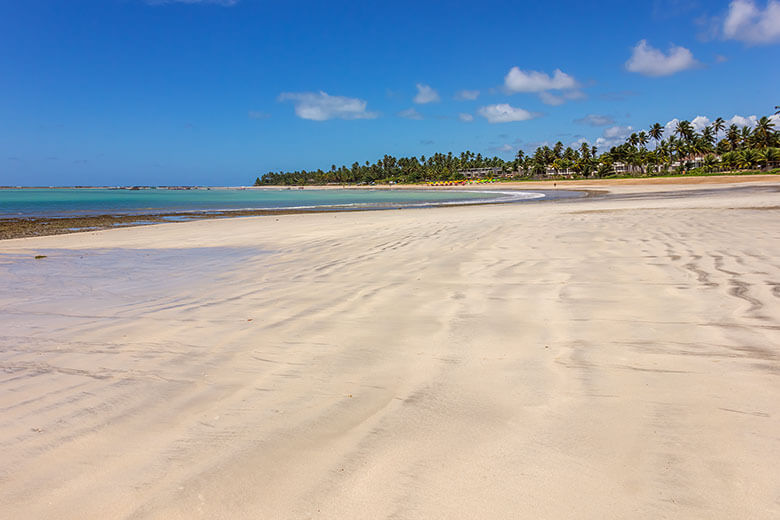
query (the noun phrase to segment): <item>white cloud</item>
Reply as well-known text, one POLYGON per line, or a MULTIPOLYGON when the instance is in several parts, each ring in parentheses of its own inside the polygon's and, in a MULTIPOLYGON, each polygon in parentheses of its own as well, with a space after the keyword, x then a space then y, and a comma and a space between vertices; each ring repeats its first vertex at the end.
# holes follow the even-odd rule
POLYGON ((535 71, 525 71, 521 70, 517 67, 512 67, 505 77, 505 86, 508 91, 512 93, 538 93, 550 90, 557 90, 574 89, 578 87, 576 80, 571 76, 563 72, 559 69, 554 70, 552 77, 543 72, 535 71))
POLYGON ((413 100, 416 104, 423 104, 440 101, 440 97, 436 90, 427 85, 418 83, 416 87, 418 91, 416 95, 413 100))
POLYGON ((557 69, 553 72, 552 76, 540 71, 525 71, 513 66, 504 78, 504 90, 509 93, 536 93, 543 103, 555 106, 563 104, 567 100, 581 99, 585 97, 584 93, 580 90, 578 82, 571 76, 557 69), (557 91, 555 94, 549 91, 557 91))
POLYGON ((480 90, 461 90, 456 94, 455 99, 458 100, 476 100, 480 94, 480 90))
POLYGON ((630 134, 634 127, 628 126, 613 126, 605 129, 603 133, 603 137, 608 138, 615 138, 619 137, 624 138, 630 135, 630 134))
POLYGON ((508 104, 496 104, 482 107, 478 110, 478 114, 488 120, 489 123, 502 123, 528 120, 539 116, 521 108, 513 107, 508 104))
MULTIPOLYGON (((711 124, 711 120, 707 116, 698 115, 693 120, 689 121, 695 132, 701 132, 705 126, 709 126, 711 124)), ((668 137, 675 134, 678 125, 680 121, 678 118, 673 118, 664 125, 664 136, 668 137)))
MULTIPOLYGON (((734 115, 733 117, 726 121, 726 125, 736 124, 738 126, 747 126, 753 129, 757 124, 759 118, 755 115, 746 116, 734 115)), ((769 116, 768 117, 769 121, 774 124, 776 129, 780 123, 780 114, 774 114, 769 116)))
POLYGON ((705 116, 699 115, 694 118, 691 122, 691 124, 695 131, 700 132, 707 126, 711 125, 711 122, 709 118, 705 116))
POLYGON ((628 126, 613 126, 605 129, 601 137, 597 138, 595 145, 601 152, 606 151, 613 147, 624 143, 626 138, 632 133, 634 127, 628 126))
POLYGON ((472 114, 466 113, 460 113, 458 116, 459 119, 464 122, 469 122, 473 121, 474 118, 472 114))
POLYGON ((548 105, 557 106, 562 104, 566 101, 562 96, 558 96, 545 91, 539 93, 539 97, 542 102, 548 105))
POLYGON ((573 120, 576 123, 582 124, 586 124, 592 126, 603 126, 614 125, 615 123, 614 119, 610 116, 606 115, 593 114, 589 114, 581 118, 573 120))
POLYGON ((588 139, 584 137, 580 137, 574 141, 569 144, 570 147, 575 149, 579 148, 583 143, 591 144, 590 143, 588 139))
POLYGON ((399 116, 404 118, 416 120, 422 120, 423 116, 418 111, 413 108, 409 108, 398 113, 399 116))
POLYGON ((625 64, 627 70, 645 75, 654 77, 670 75, 696 66, 698 63, 694 58, 690 50, 686 48, 672 45, 667 54, 649 45, 646 40, 640 40, 633 49, 631 58, 625 64))
POLYGON ((735 124, 740 127, 747 126, 752 128, 756 125, 758 118, 754 115, 745 117, 739 115, 735 115, 727 121, 727 125, 735 124))
POLYGON ((361 99, 338 96, 332 96, 322 91, 319 92, 285 93, 280 94, 279 101, 293 101, 296 115, 303 119, 318 121, 323 121, 336 118, 349 120, 358 119, 372 119, 378 117, 378 113, 366 111, 367 102, 361 99))
POLYGON ((730 3, 728 12, 723 25, 723 33, 726 38, 733 39, 752 44, 764 44, 780 42, 780 1, 774 0, 769 0, 763 12, 752 0, 735 0, 730 3))

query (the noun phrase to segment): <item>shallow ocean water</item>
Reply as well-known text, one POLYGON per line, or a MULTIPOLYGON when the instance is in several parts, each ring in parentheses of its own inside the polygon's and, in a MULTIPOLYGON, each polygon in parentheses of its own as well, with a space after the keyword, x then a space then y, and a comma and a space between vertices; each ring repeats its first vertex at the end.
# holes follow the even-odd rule
POLYGON ((193 189, 189 190, 145 189, 137 190, 94 188, 0 189, 0 217, 70 217, 96 215, 136 215, 183 212, 215 212, 220 211, 292 209, 314 210, 332 208, 355 209, 379 209, 385 207, 410 207, 434 205, 531 200, 550 197, 550 193, 494 190, 439 190, 303 189, 193 189))

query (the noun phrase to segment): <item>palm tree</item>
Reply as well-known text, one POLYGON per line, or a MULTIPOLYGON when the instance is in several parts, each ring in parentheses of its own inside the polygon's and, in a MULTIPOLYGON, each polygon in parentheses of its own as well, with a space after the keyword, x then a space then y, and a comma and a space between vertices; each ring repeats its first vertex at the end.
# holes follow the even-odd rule
POLYGON ((662 164, 665 171, 668 167, 668 164, 671 162, 670 157, 670 153, 668 144, 666 140, 661 140, 656 146, 655 150, 655 154, 657 158, 658 163, 662 164))
POLYGON ((712 127, 713 131, 714 129, 715 136, 717 139, 717 134, 725 128, 725 122, 723 118, 719 117, 713 122, 712 127))
POLYGON ((644 149, 649 140, 647 133, 643 131, 640 131, 638 135, 638 142, 643 149, 644 149))
POLYGON ((732 151, 738 149, 740 140, 740 135, 739 128, 735 123, 729 126, 726 136, 726 138, 730 145, 732 151))
POLYGON ((712 150, 715 141, 715 137, 710 126, 705 126, 702 132, 700 140, 702 145, 701 148, 706 148, 706 152, 712 150))
POLYGON ((689 146, 682 140, 678 140, 675 142, 675 146, 674 150, 677 156, 678 161, 682 162, 682 159, 688 155, 689 150, 689 146))
POLYGON ((583 142, 580 146, 579 152, 582 159, 589 159, 591 154, 590 153, 590 147, 588 143, 587 142, 583 142))
POLYGON ((749 126, 745 126, 741 128, 740 135, 740 139, 743 147, 748 148, 750 145, 753 134, 749 126))
POLYGON ((713 149, 712 144, 708 141, 706 137, 702 136, 697 138, 691 143, 690 148, 693 153, 698 156, 702 156, 712 151, 713 149))
POLYGON ((774 124, 765 116, 760 118, 752 134, 752 136, 756 144, 760 147, 765 148, 769 146, 771 138, 774 132, 774 124))
POLYGON ((656 142, 657 147, 658 143, 662 136, 664 131, 664 127, 658 123, 655 123, 648 131, 649 136, 656 142))
POLYGON ((706 171, 711 172, 718 163, 718 160, 716 156, 712 154, 709 154, 704 157, 703 162, 703 166, 706 171))
POLYGON ((674 154, 675 154, 678 148, 679 141, 674 135, 670 135, 668 139, 667 146, 667 153, 670 159, 670 162, 673 162, 674 158, 674 154))
POLYGON ((724 166, 730 170, 736 166, 738 162, 739 156, 738 152, 733 151, 729 151, 724 154, 721 158, 721 162, 724 166))
POLYGON ((763 149, 758 152, 758 156, 759 160, 764 166, 764 168, 770 168, 774 164, 780 162, 780 149, 776 148, 768 148, 763 149))
POLYGON ((737 165, 742 169, 749 169, 754 167, 759 161, 759 157, 756 151, 748 148, 740 152, 737 158, 737 165))
POLYGON ((629 162, 632 166, 633 174, 639 173, 644 174, 644 164, 645 160, 641 150, 637 150, 629 154, 629 162))
POLYGON ((675 131, 680 138, 688 142, 692 139, 694 132, 693 127, 689 121, 684 120, 678 122, 676 126, 675 131))

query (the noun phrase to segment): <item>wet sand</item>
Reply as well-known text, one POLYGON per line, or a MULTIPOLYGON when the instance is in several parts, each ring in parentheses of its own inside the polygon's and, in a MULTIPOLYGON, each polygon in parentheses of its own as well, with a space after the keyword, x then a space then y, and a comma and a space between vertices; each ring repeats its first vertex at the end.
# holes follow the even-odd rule
POLYGON ((778 518, 780 512, 780 193, 776 179, 735 186, 607 185, 610 196, 548 203, 210 220, 1 241, 0 250, 0 518, 778 518))

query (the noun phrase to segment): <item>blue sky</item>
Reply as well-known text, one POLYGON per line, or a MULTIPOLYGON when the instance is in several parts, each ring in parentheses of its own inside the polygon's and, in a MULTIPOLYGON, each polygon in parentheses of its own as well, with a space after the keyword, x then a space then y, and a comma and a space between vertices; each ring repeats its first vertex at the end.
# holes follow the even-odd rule
POLYGON ((590 141, 606 148, 630 131, 679 118, 704 122, 719 116, 749 125, 751 116, 769 115, 780 101, 780 0, 601 2, 476 2, 200 0, 0 0, 0 185, 143 184, 243 185, 269 170, 310 169, 376 159, 387 153, 399 156, 466 150, 511 158, 519 147, 530 151, 539 143, 590 141))

